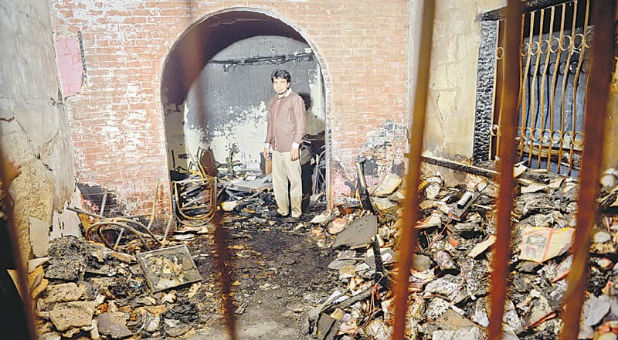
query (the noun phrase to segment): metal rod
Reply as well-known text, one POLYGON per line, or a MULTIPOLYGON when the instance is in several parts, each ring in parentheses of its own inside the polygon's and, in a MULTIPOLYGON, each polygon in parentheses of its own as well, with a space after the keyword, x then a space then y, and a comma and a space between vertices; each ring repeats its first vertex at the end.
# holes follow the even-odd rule
MULTIPOLYGON (((566 4, 562 4, 560 25, 560 29, 556 54, 555 64, 553 73, 551 85, 550 106, 550 129, 551 133, 550 138, 550 146, 547 159, 547 171, 551 171, 551 158, 553 151, 554 143, 554 139, 555 101, 555 95, 556 85, 558 78, 561 55, 562 55, 561 44, 564 34, 564 28, 566 9, 566 4)), ((560 162, 559 158, 557 161, 559 167, 560 162)), ((553 40, 553 37, 550 39, 553 40)))
MULTIPOLYGON (((547 79, 547 71, 549 67, 549 63, 551 54, 551 42, 553 34, 553 30, 555 11, 555 7, 551 7, 549 31, 547 40, 543 40, 543 27, 541 27, 540 37, 541 41, 547 41, 547 47, 545 61, 545 66, 543 70, 541 82, 541 89, 540 106, 541 116, 538 154, 537 163, 538 167, 540 168, 544 140, 543 136, 546 131, 545 126, 545 95, 546 91, 545 86, 547 79)), ((551 154, 551 149, 548 144, 548 154, 551 154)), ((541 43, 539 49, 542 50, 543 43, 541 43)))
MULTIPOLYGON (((234 313, 232 283, 233 260, 229 255, 227 244, 227 232, 221 224, 215 207, 210 215, 214 218, 212 222, 215 227, 215 233, 214 237, 217 254, 215 264, 215 270, 219 279, 221 296, 221 300, 223 307, 223 317, 227 333, 230 340, 234 340, 238 338, 236 327, 236 317, 234 313)), ((187 42, 188 50, 179 55, 180 61, 180 68, 178 76, 186 91, 194 85, 196 93, 203 93, 203 85, 201 81, 193 81, 197 76, 202 68, 204 62, 207 57, 205 51, 207 50, 201 36, 197 34, 188 34, 186 38, 187 42)), ((207 117, 204 100, 203 96, 197 96, 197 106, 199 121, 197 125, 201 126, 205 126, 207 117)), ((213 197, 213 204, 216 208, 216 178, 211 189, 213 197)), ((189 6, 187 16, 190 20, 196 16, 193 10, 194 6, 189 6)), ((179 197, 177 192, 176 185, 174 185, 176 202, 178 204, 179 197)), ((177 213, 183 214, 179 207, 177 213)), ((188 22, 188 27, 193 23, 188 22)))
POLYGON ((423 162, 430 164, 448 168, 451 169, 465 172, 490 178, 495 178, 499 172, 492 170, 470 165, 456 162, 451 160, 429 156, 421 156, 423 162))
POLYGON ((599 194, 599 183, 603 154, 604 130, 607 117, 607 108, 613 63, 614 35, 614 17, 617 4, 613 1, 595 1, 592 8, 595 31, 591 49, 592 59, 586 92, 586 96, 590 98, 585 109, 586 114, 584 128, 586 138, 583 154, 577 215, 573 249, 573 262, 567 278, 568 287, 563 298, 565 305, 565 311, 562 319, 563 327, 560 336, 561 340, 577 339, 579 333, 580 317, 589 275, 588 270, 589 250, 596 212, 596 200, 599 194))
POLYGON ((500 160, 499 165, 499 183, 496 242, 493 246, 493 257, 490 294, 491 306, 490 322, 488 328, 488 340, 502 339, 502 327, 505 301, 507 296, 508 262, 510 258, 511 218, 511 213, 513 205, 513 190, 514 186, 513 173, 513 166, 515 162, 516 150, 515 138, 517 129, 519 88, 521 68, 518 63, 510 58, 519 58, 519 50, 521 43, 521 23, 523 19, 521 14, 521 0, 509 0, 507 4, 507 17, 505 25, 505 33, 504 60, 502 64, 503 74, 500 98, 500 115, 501 119, 499 130, 503 139, 499 151, 500 160))
POLYGON ((109 191, 105 190, 102 201, 100 211, 100 215, 103 216, 104 214, 105 207, 108 194, 108 192, 109 191))
POLYGON ((414 100, 413 122, 411 127, 412 133, 409 139, 409 146, 408 169, 406 177, 407 188, 405 198, 400 235, 398 259, 397 267, 398 271, 393 289, 395 309, 394 314, 394 322, 392 340, 400 340, 404 338, 406 325, 406 315, 408 307, 408 292, 410 271, 415 251, 417 247, 417 241, 418 230, 414 227, 419 216, 418 211, 419 206, 418 189, 420 181, 420 167, 424 133, 429 75, 435 6, 435 0, 424 1, 423 7, 421 36, 418 65, 418 75, 414 100))
MULTIPOLYGON (((569 52, 565 64, 565 70, 563 76, 562 86, 561 91, 561 121, 560 138, 560 142, 558 154, 558 169, 557 173, 560 174, 561 173, 562 165, 561 163, 564 144, 565 128, 565 102, 566 96, 565 96, 568 74, 568 69, 573 53, 573 44, 575 37, 575 33, 577 12, 578 2, 574 0, 573 7, 573 15, 571 29, 571 36, 569 36, 569 43, 568 50, 569 52)), ((562 46, 561 49, 564 48, 564 39, 561 43, 562 46)))
POLYGON ((519 150, 520 150, 519 156, 520 160, 523 157, 524 145, 526 138, 526 130, 528 114, 526 96, 527 98, 527 92, 526 90, 528 82, 528 77, 532 55, 531 50, 533 35, 533 28, 534 22, 535 12, 530 12, 530 23, 529 30, 528 47, 525 52, 526 58, 526 65, 523 75, 522 73, 521 90, 521 108, 522 122, 520 132, 519 150))
MULTIPOLYGON (((528 166, 531 166, 533 143, 535 140, 535 134, 537 130, 536 126, 538 113, 535 106, 536 102, 536 93, 537 77, 541 55, 542 35, 542 31, 545 13, 545 9, 542 9, 540 13, 540 21, 539 36, 537 40, 538 47, 537 47, 533 78, 532 77, 531 93, 530 114, 532 119, 530 127, 530 137, 528 153, 528 160, 527 162, 528 166)), ((534 45, 531 41, 531 50, 534 45)))
POLYGON ((171 229, 172 221, 174 220, 174 216, 175 215, 171 214, 168 220, 163 238, 161 242, 161 248, 163 247, 167 239, 167 235, 168 236, 171 229))
POLYGON ((155 188, 153 196, 152 208, 151 217, 149 222, 147 226, 147 229, 150 230, 155 219, 156 215, 156 206, 158 194, 159 184, 159 179, 156 180, 155 188))
MULTIPOLYGON (((571 140, 569 154, 569 161, 568 174, 570 175, 572 170, 573 162, 574 149, 577 133, 576 134, 577 128, 576 110, 577 106, 577 93, 579 77, 584 58, 585 51, 586 47, 586 40, 587 30, 589 15, 589 11, 590 1, 586 0, 585 16, 581 47, 579 53, 578 64, 575 73, 573 87, 572 119, 572 123, 571 140)), ((577 41, 573 40, 573 48, 575 48, 575 42, 577 41)))

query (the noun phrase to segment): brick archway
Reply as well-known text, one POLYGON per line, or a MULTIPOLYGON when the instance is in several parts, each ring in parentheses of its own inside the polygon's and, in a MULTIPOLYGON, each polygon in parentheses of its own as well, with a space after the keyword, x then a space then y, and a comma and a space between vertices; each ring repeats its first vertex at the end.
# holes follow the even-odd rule
MULTIPOLYGON (((332 125, 331 113, 332 103, 332 85, 324 59, 312 41, 302 29, 273 11, 255 8, 235 7, 210 13, 189 25, 178 37, 165 57, 161 68, 160 79, 161 86, 160 91, 161 104, 165 122, 166 108, 173 104, 180 105, 186 100, 190 88, 208 62, 215 54, 233 43, 249 38, 262 35, 282 36, 306 43, 310 48, 317 61, 320 70, 323 96, 325 141, 326 145, 326 189, 329 205, 332 203, 330 179, 331 139, 330 133, 332 125)), ((166 149, 170 142, 166 139, 166 149)), ((173 164, 168 164, 168 169, 172 168, 173 164)))

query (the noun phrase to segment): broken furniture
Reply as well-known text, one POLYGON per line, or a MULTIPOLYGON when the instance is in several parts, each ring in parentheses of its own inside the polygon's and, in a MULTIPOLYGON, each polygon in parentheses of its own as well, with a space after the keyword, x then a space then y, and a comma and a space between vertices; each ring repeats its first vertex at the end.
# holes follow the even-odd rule
POLYGON ((193 174, 186 179, 178 181, 172 181, 173 193, 173 201, 175 216, 180 223, 187 226, 202 226, 208 223, 212 218, 216 210, 216 192, 217 178, 211 176, 199 174, 193 174))

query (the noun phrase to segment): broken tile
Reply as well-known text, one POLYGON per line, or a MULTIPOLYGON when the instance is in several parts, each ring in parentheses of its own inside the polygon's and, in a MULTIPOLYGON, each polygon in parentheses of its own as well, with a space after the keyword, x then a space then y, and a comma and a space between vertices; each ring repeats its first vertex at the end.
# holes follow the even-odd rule
POLYGON ((423 229, 442 226, 441 225, 442 223, 441 219, 441 215, 438 211, 434 211, 431 215, 424 219, 420 220, 416 226, 417 229, 423 229))
POLYGON ((527 168, 523 163, 518 163, 520 164, 515 165, 513 169, 513 178, 517 178, 522 174, 524 173, 527 168))
POLYGON ((95 305, 91 302, 79 301, 72 301, 74 302, 57 303, 50 312, 50 319, 54 325, 58 330, 63 332, 71 328, 78 327, 84 327, 92 325, 92 319, 95 305))
POLYGON ((523 194, 530 193, 534 193, 547 190, 548 186, 548 185, 536 183, 532 183, 531 185, 525 186, 521 188, 521 193, 523 194))
POLYGON ((388 198, 384 197, 373 197, 372 201, 374 208, 378 210, 379 212, 383 214, 388 213, 399 207, 399 205, 388 198))
POLYGON ((365 329, 366 334, 371 338, 377 340, 388 340, 391 336, 390 329, 382 320, 378 319, 373 319, 367 326, 365 329))
POLYGON ((97 322, 99 333, 103 335, 107 335, 114 339, 120 339, 128 337, 134 334, 126 327, 126 322, 121 316, 117 315, 107 312, 98 315, 97 322))
POLYGON ((158 330, 160 325, 160 316, 151 314, 148 311, 147 313, 144 318, 145 318, 144 325, 144 330, 147 332, 152 333, 158 330))
POLYGON ((370 195, 380 197, 385 197, 391 194, 397 190, 403 181, 401 177, 391 173, 383 177, 379 184, 370 191, 370 195))
POLYGON ((594 234, 593 242, 598 243, 602 243, 609 242, 612 238, 611 234, 605 231, 599 231, 594 234))
POLYGON ((597 297, 591 294, 584 303, 583 307, 582 312, 583 323, 590 326, 595 326, 600 323, 605 315, 610 311, 611 303, 609 296, 605 295, 597 297))
POLYGON ((454 301, 462 286, 462 278, 448 274, 443 277, 433 280, 426 284, 424 291, 425 294, 438 294, 450 300, 450 301, 454 301))
POLYGON ((490 235, 486 240, 482 242, 477 244, 467 255, 471 258, 475 258, 486 251, 488 249, 495 243, 496 239, 495 235, 490 235))
POLYGON ((347 246, 352 248, 358 246, 365 245, 371 242, 372 237, 376 235, 378 224, 376 215, 368 215, 350 222, 349 225, 342 232, 338 234, 333 246, 333 248, 341 246, 347 246))
POLYGON ((471 340, 485 340, 485 333, 479 327, 474 326, 472 327, 463 328, 456 330, 439 330, 432 333, 432 340, 458 340, 462 339, 471 340))
POLYGON ((336 259, 331 262, 328 266, 329 269, 337 270, 347 265, 354 265, 356 262, 356 252, 352 250, 348 250, 339 253, 336 259))
POLYGON ((454 269, 456 267, 449 253, 441 250, 436 252, 433 255, 433 259, 438 265, 442 270, 454 269))
POLYGON ((427 308, 424 313, 426 318, 430 320, 435 320, 446 312, 450 307, 450 303, 447 301, 438 297, 436 297, 431 300, 427 306, 427 308))
POLYGON ((63 337, 59 334, 54 332, 50 332, 40 335, 39 339, 42 340, 61 340, 62 338, 63 337))
POLYGON ((345 229, 347 227, 348 223, 348 219, 344 217, 337 217, 332 220, 328 225, 327 230, 329 234, 334 235, 339 233, 345 229))
POLYGON ((46 296, 44 299, 46 304, 50 304, 58 302, 63 302, 76 301, 80 299, 84 294, 86 289, 84 285, 79 285, 75 283, 71 282, 70 283, 66 283, 51 285, 49 285, 46 292, 46 296))
POLYGON ((533 289, 530 294, 530 298, 529 306, 531 307, 529 312, 526 317, 526 323, 528 327, 535 325, 539 322, 547 318, 553 311, 548 301, 543 294, 538 291, 533 289))
POLYGON ((325 211, 313 217, 310 223, 323 225, 323 226, 328 224, 333 218, 333 214, 329 211, 325 211))
POLYGON ((174 321, 178 321, 176 320, 165 319, 163 328, 166 334, 170 336, 171 337, 179 337, 188 332, 191 328, 191 326, 185 323, 179 322, 171 322, 174 321))
POLYGON ((474 326, 474 323, 459 313, 454 311, 450 306, 446 311, 442 312, 440 316, 436 318, 436 322, 442 329, 449 330, 456 330, 462 328, 466 328, 474 326))

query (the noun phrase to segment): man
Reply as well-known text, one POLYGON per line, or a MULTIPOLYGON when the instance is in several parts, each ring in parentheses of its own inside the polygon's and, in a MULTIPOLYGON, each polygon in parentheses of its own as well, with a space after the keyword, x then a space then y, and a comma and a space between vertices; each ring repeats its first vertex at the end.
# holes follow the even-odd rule
POLYGON ((301 214, 302 189, 300 157, 300 145, 306 129, 305 106, 302 98, 290 89, 291 76, 287 70, 275 70, 271 75, 271 79, 275 93, 269 104, 267 132, 264 150, 265 159, 270 159, 269 152, 272 148, 272 173, 274 193, 277 206, 277 215, 282 216, 290 215, 290 204, 292 218, 299 218, 301 214), (291 187, 288 193, 288 181, 291 187))

